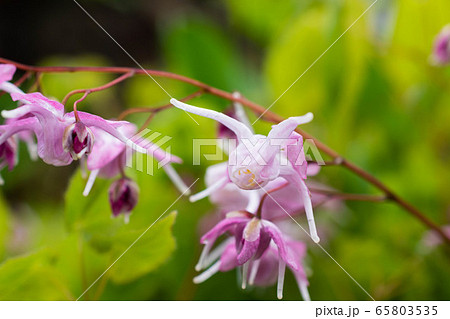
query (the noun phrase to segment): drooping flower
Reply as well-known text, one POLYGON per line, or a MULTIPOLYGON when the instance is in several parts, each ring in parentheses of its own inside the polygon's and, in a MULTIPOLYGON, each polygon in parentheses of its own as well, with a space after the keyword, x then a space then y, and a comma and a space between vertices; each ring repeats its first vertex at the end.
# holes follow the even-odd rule
MULTIPOLYGON (((23 94, 24 92, 19 88, 13 84, 9 82, 13 77, 16 70, 16 66, 9 64, 0 64, 0 89, 8 93, 19 93, 23 94)), ((37 146, 34 140, 33 135, 35 133, 28 131, 23 131, 17 134, 17 139, 25 142, 31 157, 34 161, 37 157, 37 146)), ((18 119, 7 119, 5 124, 9 124, 18 119)), ((31 114, 19 119, 21 119, 32 116, 31 114)), ((23 103, 29 103, 26 101, 20 101, 23 103)))
POLYGON ((128 223, 130 214, 133 209, 138 201, 139 192, 139 188, 135 182, 128 178, 122 177, 112 183, 110 187, 108 192, 110 205, 112 210, 113 216, 116 217, 123 213, 125 220, 125 222, 128 223))
POLYGON ((431 56, 431 60, 433 64, 440 65, 444 65, 450 63, 450 25, 446 25, 437 36, 434 43, 433 51, 431 56))
POLYGON ((289 118, 274 126, 267 136, 255 134, 243 123, 222 113, 197 107, 171 99, 171 104, 180 109, 195 114, 216 120, 234 132, 237 138, 237 146, 230 154, 228 162, 228 175, 217 181, 207 189, 190 198, 194 201, 207 196, 231 182, 245 190, 254 190, 259 189, 280 176, 294 186, 302 197, 310 230, 310 235, 314 242, 319 241, 315 225, 310 194, 304 180, 307 178, 307 165, 303 149, 303 138, 294 131, 298 125, 310 122, 313 117, 312 112, 302 116, 289 118))
MULTIPOLYGON (((75 118, 74 112, 64 113, 64 106, 59 102, 46 98, 40 93, 20 94, 22 93, 11 93, 12 100, 20 100, 29 103, 8 111, 2 111, 2 116, 11 119, 19 119, 28 115, 33 115, 33 117, 15 121, 15 125, 5 125, 1 127, 2 131, 0 138, 0 144, 13 135, 23 131, 32 131, 37 135, 38 153, 39 157, 49 164, 56 166, 62 166, 70 164, 74 159, 84 154, 92 148, 92 134, 88 131, 95 127, 104 131, 111 135, 123 143, 130 142, 117 128, 129 122, 123 121, 112 121, 106 120, 98 116, 84 112, 78 112, 78 119, 75 118), (23 123, 24 125, 19 125, 16 123, 23 123)), ((146 152, 140 147, 136 145, 136 149, 141 152, 146 152)))
POLYGON ((247 282, 251 285, 270 285, 278 277, 277 297, 281 300, 283 290, 285 267, 289 267, 296 277, 305 300, 309 300, 306 288, 308 284, 303 268, 302 263, 306 248, 303 243, 290 240, 284 237, 276 225, 267 220, 263 220, 247 212, 234 212, 228 214, 226 218, 220 222, 200 239, 205 246, 195 270, 199 271, 209 267, 205 272, 194 278, 194 283, 201 283, 219 271, 228 271, 242 265, 242 289, 246 288, 247 282), (233 237, 226 240, 220 244, 215 249, 211 250, 218 238, 226 232, 231 233, 233 237))

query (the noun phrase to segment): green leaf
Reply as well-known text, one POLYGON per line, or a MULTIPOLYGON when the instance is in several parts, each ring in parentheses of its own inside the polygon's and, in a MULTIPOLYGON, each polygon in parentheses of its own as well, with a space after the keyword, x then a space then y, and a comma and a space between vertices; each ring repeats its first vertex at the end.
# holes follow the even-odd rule
POLYGON ((9 235, 10 231, 10 218, 8 208, 5 202, 4 201, 3 196, 0 196, 0 260, 2 259, 5 253, 6 241, 9 235))
POLYGON ((113 260, 120 258, 114 266, 110 269, 111 273, 111 278, 114 282, 123 284, 130 282, 150 272, 160 266, 171 254, 175 248, 175 242, 171 229, 176 217, 176 212, 172 212, 169 216, 157 222, 146 231, 146 229, 136 230, 120 233, 114 239, 114 245, 112 249, 113 260), (130 249, 129 246, 136 241, 136 242, 130 249), (122 257, 119 256, 126 252, 122 257))
POLYGON ((52 264, 52 259, 47 250, 41 250, 40 252, 24 256, 9 259, 0 266, 0 300, 64 300, 73 299, 73 297, 63 281, 59 278, 58 273, 52 264))
POLYGON ((87 180, 82 178, 80 171, 77 171, 70 180, 68 188, 65 195, 65 218, 66 224, 69 230, 80 230, 100 224, 105 223, 111 223, 110 212, 107 195, 107 180, 97 179, 91 193, 86 197, 82 195, 87 180))

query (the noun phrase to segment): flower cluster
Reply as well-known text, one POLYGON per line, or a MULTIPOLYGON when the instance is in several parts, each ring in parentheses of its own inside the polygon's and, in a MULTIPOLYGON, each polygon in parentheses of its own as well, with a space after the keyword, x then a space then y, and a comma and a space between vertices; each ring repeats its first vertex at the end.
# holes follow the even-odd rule
POLYGON ((143 140, 136 141, 132 140, 137 131, 136 125, 126 121, 106 120, 99 116, 81 111, 66 113, 62 104, 57 101, 48 98, 37 92, 27 94, 10 82, 15 72, 14 65, 2 64, 0 68, 0 89, 10 94, 12 100, 20 103, 17 108, 1 112, 2 116, 7 119, 4 125, 0 125, 0 169, 6 167, 11 171, 18 162, 17 153, 17 141, 23 141, 27 144, 33 158, 41 158, 45 163, 56 166, 70 165, 73 161, 80 160, 82 168, 86 167, 91 172, 84 193, 87 197, 97 176, 108 178, 120 177, 117 181, 113 182, 109 191, 111 207, 114 215, 124 214, 126 219, 137 202, 138 194, 138 187, 132 180, 125 176, 126 155, 128 150, 149 154, 159 161, 164 161, 164 169, 182 192, 186 192, 187 188, 171 166, 171 162, 180 163, 181 159, 166 153, 155 145, 143 140))
MULTIPOLYGON (((308 281, 303 263, 306 253, 306 245, 298 236, 290 234, 284 222, 304 212, 309 226, 309 235, 314 242, 319 242, 313 214, 313 205, 319 198, 310 194, 306 181, 307 177, 317 174, 321 168, 316 164, 308 164, 305 157, 302 136, 295 132, 298 125, 310 122, 314 116, 310 113, 303 116, 292 117, 272 127, 267 136, 254 133, 241 105, 235 102, 233 111, 225 114, 197 107, 172 99, 171 103, 179 109, 216 120, 219 124, 218 134, 224 151, 228 156, 229 161, 211 166, 206 171, 206 189, 190 197, 191 202, 207 197, 218 207, 218 222, 202 236, 200 243, 205 245, 195 270, 203 272, 194 278, 194 282, 201 283, 216 273, 237 269, 241 275, 243 290, 249 285, 266 286, 277 282, 277 298, 282 298, 286 267, 294 274, 303 300, 309 300, 308 281)), ((0 113, 7 120, 0 127, 0 168, 13 169, 18 162, 18 142, 25 142, 33 159, 41 158, 47 164, 58 166, 70 165, 74 161, 80 161, 82 172, 89 171, 83 195, 88 196, 97 177, 113 179, 108 194, 113 217, 123 215, 126 221, 138 201, 139 189, 136 183, 125 174, 125 167, 130 154, 137 152, 149 154, 158 161, 180 192, 186 194, 189 190, 170 164, 181 163, 181 159, 166 152, 148 141, 141 138, 136 125, 127 121, 107 120, 99 116, 77 110, 76 105, 86 97, 87 93, 75 103, 73 112, 65 112, 64 105, 37 92, 25 93, 11 82, 16 69, 13 65, 3 64, 0 68, 0 90, 8 93, 19 105, 11 110, 5 110, 0 113)))
POLYGON ((239 104, 235 104, 234 112, 225 114, 197 107, 172 99, 171 103, 179 109, 216 120, 219 124, 218 136, 228 140, 224 151, 229 154, 229 161, 208 167, 206 174, 207 189, 190 197, 191 202, 207 197, 218 206, 221 219, 213 228, 204 234, 200 241, 205 246, 195 270, 204 272, 194 278, 194 283, 201 283, 216 273, 228 271, 235 268, 240 269, 243 289, 248 285, 264 286, 273 284, 277 280, 277 296, 280 300, 283 295, 283 285, 286 266, 290 269, 296 279, 301 293, 304 300, 309 300, 308 282, 303 265, 306 249, 305 243, 288 235, 277 221, 288 218, 305 211, 310 230, 310 236, 315 243, 319 241, 313 215, 313 201, 305 181, 308 175, 316 175, 320 169, 318 165, 308 165, 304 154, 302 137, 294 131, 298 125, 311 121, 313 117, 311 113, 297 117, 292 117, 274 126, 267 136, 254 133, 239 104))

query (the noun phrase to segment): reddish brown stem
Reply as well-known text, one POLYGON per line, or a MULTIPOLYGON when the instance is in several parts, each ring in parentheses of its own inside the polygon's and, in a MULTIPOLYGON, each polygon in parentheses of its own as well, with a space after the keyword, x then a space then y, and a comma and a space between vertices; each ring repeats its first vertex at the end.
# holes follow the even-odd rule
POLYGON ((114 80, 103 85, 95 88, 85 89, 80 89, 74 90, 70 92, 66 95, 62 101, 62 104, 65 105, 70 97, 76 94, 83 93, 88 91, 91 92, 95 92, 107 89, 119 83, 128 78, 133 76, 136 73, 133 71, 129 71, 114 80))
POLYGON ((155 116, 157 114, 155 113, 154 112, 150 114, 142 125, 139 129, 137 133, 141 133, 144 129, 146 129, 155 116))
POLYGON ((360 194, 342 193, 330 190, 319 189, 315 188, 309 187, 310 192, 313 193, 325 195, 328 197, 333 198, 344 200, 357 201, 363 201, 378 202, 385 201, 387 198, 384 196, 372 195, 364 194, 360 194))
POLYGON ((77 122, 80 122, 80 119, 78 113, 77 107, 78 103, 82 101, 87 97, 89 93, 91 93, 88 89, 81 98, 74 102, 73 109, 75 118, 77 122))
POLYGON ((25 82, 32 74, 33 72, 28 71, 24 73, 21 78, 18 79, 14 84, 15 86, 19 86, 25 82))
MULTIPOLYGON (((262 118, 270 122, 278 123, 284 120, 284 118, 245 98, 235 96, 231 93, 215 88, 196 80, 183 76, 169 72, 125 67, 63 67, 57 66, 49 67, 29 66, 6 59, 0 57, 0 63, 7 63, 15 65, 19 69, 27 71, 52 73, 71 72, 92 72, 115 73, 128 73, 133 72, 137 74, 145 74, 160 77, 169 78, 190 84, 202 89, 207 93, 226 99, 230 101, 238 102, 248 107, 254 112, 259 115, 264 114, 262 118)), ((313 141, 316 147, 334 160, 338 160, 341 166, 346 168, 362 178, 380 190, 385 194, 386 198, 394 202, 403 208, 415 217, 425 225, 435 231, 444 239, 447 244, 450 244, 450 237, 445 234, 441 228, 408 202, 401 198, 374 176, 344 158, 338 153, 311 135, 300 129, 295 130, 306 139, 313 141)))
MULTIPOLYGON (((156 113, 166 109, 174 106, 170 103, 165 105, 157 107, 149 108, 131 108, 127 109, 120 114, 117 118, 118 120, 122 120, 128 116, 129 115, 137 113, 156 113)), ((204 92, 203 90, 199 90, 179 100, 184 102, 190 100, 203 94, 204 92)))
POLYGON ((261 198, 259 206, 257 211, 256 214, 257 217, 260 218, 262 217, 262 209, 265 199, 272 193, 282 189, 288 185, 290 183, 284 183, 284 184, 265 192, 263 196, 261 198))

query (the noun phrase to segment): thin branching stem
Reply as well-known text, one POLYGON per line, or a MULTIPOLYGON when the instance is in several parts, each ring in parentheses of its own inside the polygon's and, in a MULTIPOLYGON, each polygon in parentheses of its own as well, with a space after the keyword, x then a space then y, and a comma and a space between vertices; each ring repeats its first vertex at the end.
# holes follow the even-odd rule
POLYGON ((70 97, 76 94, 88 92, 88 91, 90 92, 88 93, 101 91, 109 88, 123 81, 128 78, 132 77, 135 73, 134 71, 130 71, 111 81, 101 86, 95 88, 85 89, 80 89, 74 90, 70 92, 66 95, 62 101, 62 104, 65 105, 70 97))

